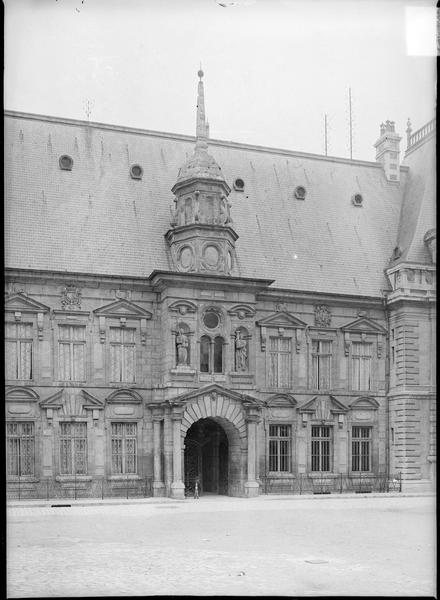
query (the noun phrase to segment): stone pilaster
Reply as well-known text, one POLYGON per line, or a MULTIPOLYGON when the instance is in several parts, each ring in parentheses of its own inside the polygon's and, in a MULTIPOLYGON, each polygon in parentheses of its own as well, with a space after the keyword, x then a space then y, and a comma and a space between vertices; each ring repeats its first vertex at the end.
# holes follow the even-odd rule
POLYGON ((182 478, 182 455, 181 432, 181 428, 183 409, 180 407, 173 407, 171 412, 172 428, 173 450, 173 481, 171 485, 171 497, 184 499, 184 491, 185 487, 182 478))
POLYGON ((153 435, 153 496, 158 497, 164 496, 165 488, 162 471, 162 449, 161 444, 162 440, 161 429, 162 423, 164 418, 163 413, 163 409, 158 405, 152 405, 153 435))

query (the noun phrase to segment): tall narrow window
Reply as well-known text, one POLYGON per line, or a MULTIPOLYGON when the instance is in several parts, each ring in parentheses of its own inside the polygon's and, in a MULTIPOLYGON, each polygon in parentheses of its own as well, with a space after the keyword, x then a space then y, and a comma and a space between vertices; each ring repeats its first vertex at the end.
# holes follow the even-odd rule
POLYGON ((35 456, 34 455, 35 449, 34 426, 33 422, 16 422, 12 423, 7 423, 7 476, 30 476, 34 475, 35 456))
POLYGON ((357 342, 353 342, 352 347, 352 390, 371 390, 371 367, 372 347, 372 343, 357 342))
POLYGON ((290 387, 291 383, 291 342, 290 338, 280 337, 270 337, 269 356, 270 363, 269 368, 269 386, 274 387, 290 387))
POLYGON ((111 441, 112 463, 112 474, 135 474, 137 471, 137 423, 111 423, 111 441))
POLYGON ((274 472, 291 472, 291 425, 269 425, 269 471, 274 472))
POLYGON ((371 470, 371 427, 359 426, 354 426, 352 429, 352 471, 357 472, 367 472, 371 470))
POLYGON ((31 380, 33 375, 32 372, 32 324, 10 323, 5 324, 5 363, 6 379, 21 380, 31 380))
POLYGON ((222 337, 218 336, 214 338, 214 350, 213 373, 223 373, 223 347, 224 341, 222 337))
POLYGON ((87 474, 87 423, 80 423, 62 422, 60 425, 60 473, 66 475, 83 475, 87 474))
POLYGON ((331 427, 327 426, 312 426, 311 431, 311 470, 315 472, 327 472, 331 471, 331 427))
POLYGON ((110 327, 110 350, 111 382, 135 382, 136 347, 135 340, 136 329, 126 328, 110 327))
POLYGON ((59 325, 59 380, 64 381, 85 381, 85 353, 86 343, 85 339, 86 331, 86 326, 70 325, 59 325))
POLYGON ((208 336, 202 336, 200 343, 200 372, 208 373, 210 371, 211 341, 208 336))
POLYGON ((312 343, 312 387, 316 389, 330 389, 331 385, 331 372, 332 350, 332 341, 314 340, 312 343))

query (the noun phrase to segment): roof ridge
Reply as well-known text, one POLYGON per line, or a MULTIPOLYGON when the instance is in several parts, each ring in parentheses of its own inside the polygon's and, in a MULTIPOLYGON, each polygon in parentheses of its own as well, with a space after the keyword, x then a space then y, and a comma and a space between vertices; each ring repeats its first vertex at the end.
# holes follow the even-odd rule
MULTIPOLYGON (((9 117, 43 121, 57 123, 62 123, 67 125, 86 126, 99 129, 99 128, 107 130, 120 131, 131 134, 137 134, 170 139, 175 139, 194 143, 196 140, 196 136, 155 130, 144 129, 127 126, 75 119, 66 117, 61 117, 16 111, 9 109, 4 109, 4 115, 9 117)), ((262 152, 313 159, 328 162, 335 162, 383 169, 382 164, 374 161, 368 161, 360 159, 352 159, 343 157, 329 156, 268 146, 210 138, 210 145, 228 147, 244 150, 248 150, 262 152)), ((405 165, 400 165, 400 170, 406 172, 410 169, 405 165)))

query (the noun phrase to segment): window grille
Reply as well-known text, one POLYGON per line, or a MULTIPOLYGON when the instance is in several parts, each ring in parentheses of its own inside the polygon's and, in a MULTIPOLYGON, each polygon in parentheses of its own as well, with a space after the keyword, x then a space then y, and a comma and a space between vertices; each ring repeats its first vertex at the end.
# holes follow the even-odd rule
POLYGON ((86 331, 86 326, 70 325, 59 325, 59 381, 85 381, 85 353, 86 343, 85 339, 86 331))
POLYGON ((357 342, 353 342, 352 347, 352 390, 371 390, 371 367, 372 347, 372 343, 357 342))
POLYGON ((12 423, 7 423, 7 476, 33 476, 35 472, 35 448, 34 425, 32 422, 16 422, 12 423))
POLYGON ((311 470, 317 472, 327 472, 331 471, 331 427, 327 426, 312 426, 311 437, 311 470))
POLYGON ((135 329, 126 328, 110 327, 110 350, 111 382, 127 382, 131 383, 135 382, 135 362, 136 358, 135 329))
POLYGON ((291 425, 269 425, 269 471, 274 472, 291 472, 291 425))
POLYGON ((274 387, 291 387, 291 342, 290 338, 280 337, 270 337, 269 356, 270 363, 269 368, 269 386, 274 387))
POLYGON ((330 341, 316 340, 312 342, 312 387, 315 389, 331 389, 331 377, 332 355, 332 342, 330 341))
POLYGON ((135 474, 137 471, 137 423, 111 423, 111 430, 112 473, 113 474, 135 474))
POLYGON ((352 429, 352 471, 359 472, 367 472, 371 470, 371 427, 359 426, 354 426, 352 429))
POLYGON ((32 368, 33 337, 32 332, 32 324, 6 323, 5 328, 5 363, 6 379, 21 380, 31 380, 33 375, 32 368))
POLYGON ((60 473, 63 475, 83 475, 87 474, 87 423, 75 423, 65 422, 60 424, 60 473))

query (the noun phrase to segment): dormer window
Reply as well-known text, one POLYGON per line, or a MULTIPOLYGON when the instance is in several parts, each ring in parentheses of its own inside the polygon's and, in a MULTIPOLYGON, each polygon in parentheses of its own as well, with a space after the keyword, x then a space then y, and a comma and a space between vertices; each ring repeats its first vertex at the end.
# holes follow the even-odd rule
POLYGON ((132 179, 142 180, 143 170, 141 166, 137 164, 131 166, 130 171, 130 175, 132 179))
POLYGON ((296 186, 294 194, 296 199, 301 200, 305 200, 306 194, 306 189, 302 186, 296 186))
POLYGON ((243 179, 239 178, 237 178, 234 182, 234 189, 237 191, 243 192, 244 190, 245 185, 243 179))
POLYGON ((353 205, 360 207, 363 203, 363 198, 361 194, 356 194, 352 197, 352 201, 353 205))
POLYGON ((66 155, 62 155, 59 159, 59 164, 61 169, 71 171, 73 166, 73 160, 70 156, 66 155))

